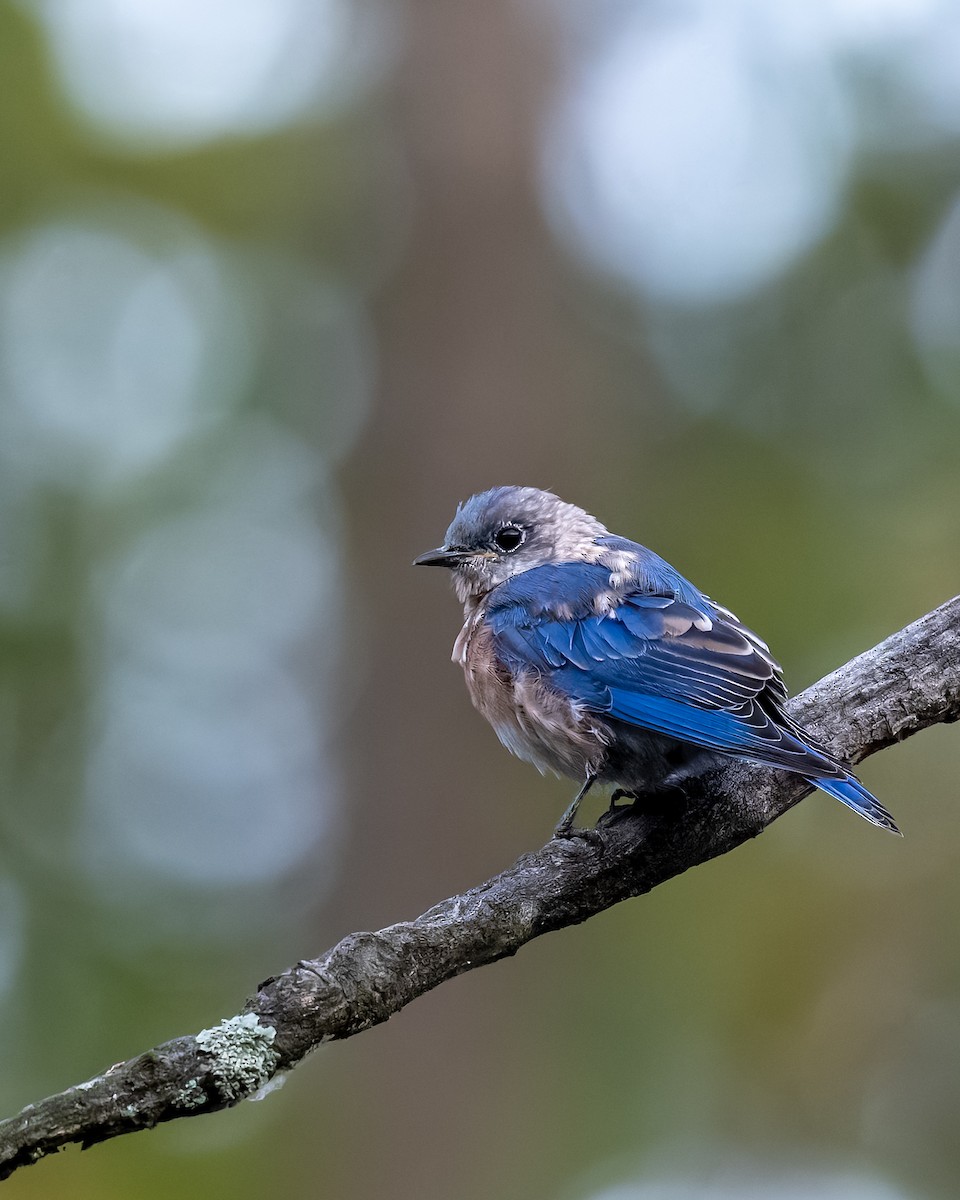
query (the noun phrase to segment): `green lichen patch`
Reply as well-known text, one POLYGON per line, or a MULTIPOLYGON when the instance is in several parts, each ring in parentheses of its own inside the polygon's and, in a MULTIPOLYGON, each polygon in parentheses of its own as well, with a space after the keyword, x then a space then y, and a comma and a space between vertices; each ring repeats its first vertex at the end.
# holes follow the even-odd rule
POLYGON ((202 1107, 206 1102, 206 1096, 198 1079, 191 1077, 177 1094, 174 1102, 177 1107, 190 1110, 202 1107))
POLYGON ((272 1026, 261 1025, 255 1013, 246 1013, 223 1020, 215 1027, 201 1031, 195 1038, 199 1050, 212 1059, 211 1074, 223 1101, 233 1103, 250 1096, 264 1085, 275 1072, 280 1057, 273 1047, 276 1031, 272 1026))

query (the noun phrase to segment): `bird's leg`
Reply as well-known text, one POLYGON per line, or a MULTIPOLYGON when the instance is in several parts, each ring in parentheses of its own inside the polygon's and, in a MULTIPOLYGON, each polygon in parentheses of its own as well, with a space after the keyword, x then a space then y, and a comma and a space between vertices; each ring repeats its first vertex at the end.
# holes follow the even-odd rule
POLYGON ((586 775, 585 782, 563 814, 554 831, 554 838, 568 838, 574 836, 586 836, 590 831, 572 830, 574 819, 581 802, 597 779, 596 773, 591 772, 586 775))

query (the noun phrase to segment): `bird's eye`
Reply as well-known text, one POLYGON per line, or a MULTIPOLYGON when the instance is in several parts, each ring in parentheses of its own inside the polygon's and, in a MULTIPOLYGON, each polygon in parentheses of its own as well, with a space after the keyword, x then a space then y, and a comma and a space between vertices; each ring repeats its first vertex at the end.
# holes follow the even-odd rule
POLYGON ((514 525, 506 525, 499 530, 494 538, 495 545, 505 553, 510 553, 518 549, 525 539, 525 534, 524 530, 514 525))

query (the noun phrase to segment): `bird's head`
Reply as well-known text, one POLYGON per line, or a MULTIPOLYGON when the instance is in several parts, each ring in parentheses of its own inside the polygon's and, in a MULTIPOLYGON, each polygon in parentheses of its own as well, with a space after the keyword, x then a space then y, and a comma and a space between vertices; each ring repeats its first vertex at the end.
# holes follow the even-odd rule
POLYGON ((416 558, 415 565, 444 566, 452 571, 455 591, 462 602, 475 601, 515 575, 547 563, 588 561, 596 555, 596 538, 608 533, 602 524, 580 508, 564 502, 552 493, 531 487, 502 486, 475 495, 459 506, 455 518, 447 530, 443 545, 416 558))

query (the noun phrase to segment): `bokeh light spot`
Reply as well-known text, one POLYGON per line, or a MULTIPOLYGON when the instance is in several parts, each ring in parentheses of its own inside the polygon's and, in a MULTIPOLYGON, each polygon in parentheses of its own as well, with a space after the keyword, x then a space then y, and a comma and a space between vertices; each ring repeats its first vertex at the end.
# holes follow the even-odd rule
POLYGON ((556 228, 578 253, 603 270, 652 296, 683 302, 716 301, 738 296, 769 281, 821 238, 835 221, 850 169, 852 146, 849 113, 827 62, 800 49, 777 22, 743 6, 695 4, 660 22, 645 7, 628 17, 576 81, 549 135, 545 169, 547 203, 556 228))
POLYGON ((117 220, 72 218, 36 227, 5 244, 0 259, 0 370, 10 402, 1 410, 2 432, 0 451, 19 471, 28 467, 37 475, 61 483, 85 481, 98 487, 121 481, 159 464, 180 442, 204 428, 221 413, 224 392, 242 370, 249 335, 229 295, 222 264, 214 248, 186 224, 160 210, 138 213, 132 222, 126 208, 117 220), (150 215, 151 234, 138 239, 138 223, 150 215), (214 363, 227 350, 231 369, 216 366, 214 387, 214 363))
POLYGON ((368 80, 379 53, 369 45, 370 26, 360 30, 351 0, 208 0, 200 5, 187 0, 40 0, 39 10, 56 56, 61 79, 72 101, 99 130, 133 148, 149 149, 194 144, 220 136, 262 133, 294 119, 311 105, 332 107, 353 95, 368 80))

